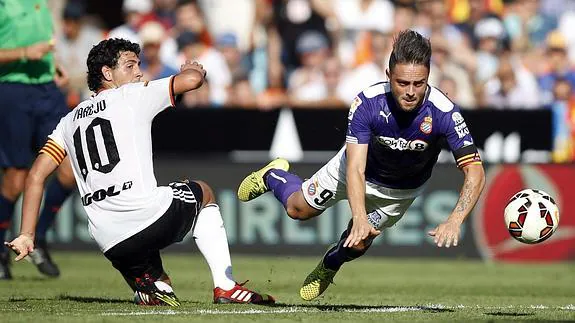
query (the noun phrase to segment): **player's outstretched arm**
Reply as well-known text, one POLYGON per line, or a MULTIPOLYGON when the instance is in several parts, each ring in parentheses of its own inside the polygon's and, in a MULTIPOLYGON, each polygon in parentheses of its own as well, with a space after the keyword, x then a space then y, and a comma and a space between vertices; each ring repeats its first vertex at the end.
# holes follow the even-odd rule
POLYGON ((366 187, 365 172, 368 144, 359 144, 347 143, 346 149, 347 163, 346 169, 347 171, 346 179, 348 200, 351 208, 353 224, 348 236, 344 243, 344 247, 352 247, 357 245, 369 236, 377 236, 380 232, 373 227, 368 220, 365 205, 365 185, 366 187))
POLYGON ((462 168, 465 177, 459 199, 454 210, 446 221, 428 233, 434 237, 434 241, 438 247, 446 246, 444 247, 457 246, 460 232, 460 228, 465 219, 468 217, 475 205, 483 189, 485 182, 485 175, 483 166, 480 163, 467 165, 462 168))
POLYGON ((41 153, 35 161, 27 177, 24 192, 22 212, 22 221, 20 235, 15 239, 6 245, 17 253, 16 261, 22 259, 34 249, 34 240, 36 224, 43 195, 44 185, 46 179, 59 165, 47 154, 41 153))
POLYGON ((187 60, 181 67, 181 72, 174 77, 173 87, 174 95, 178 95, 199 88, 203 83, 205 79, 206 73, 201 64, 187 60))

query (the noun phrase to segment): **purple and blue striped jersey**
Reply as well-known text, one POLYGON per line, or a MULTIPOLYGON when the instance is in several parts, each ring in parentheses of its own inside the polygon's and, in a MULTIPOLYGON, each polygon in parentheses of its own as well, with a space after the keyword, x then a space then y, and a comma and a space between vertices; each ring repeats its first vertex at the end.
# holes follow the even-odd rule
POLYGON ((441 142, 445 140, 460 168, 470 164, 480 164, 481 160, 471 135, 459 108, 453 103, 439 90, 429 85, 421 107, 411 112, 405 112, 398 107, 391 93, 390 84, 384 81, 373 85, 359 94, 352 104, 349 112, 346 142, 354 144, 368 144, 367 162, 365 173, 367 181, 390 188, 411 189, 419 187, 429 179, 441 149, 441 142))

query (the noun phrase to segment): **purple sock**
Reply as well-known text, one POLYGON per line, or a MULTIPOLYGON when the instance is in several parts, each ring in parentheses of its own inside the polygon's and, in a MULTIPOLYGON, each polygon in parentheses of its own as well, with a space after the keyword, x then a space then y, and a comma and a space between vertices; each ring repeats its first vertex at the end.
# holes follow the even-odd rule
POLYGON ((298 176, 290 173, 286 171, 278 169, 272 169, 264 174, 264 180, 268 188, 273 192, 275 197, 281 202, 287 210, 287 201, 290 196, 295 192, 301 189, 301 186, 303 182, 298 176))
POLYGON ((342 265, 347 262, 351 261, 364 255, 367 250, 371 245, 371 243, 363 250, 358 250, 349 247, 345 248, 343 245, 348 236, 348 233, 351 229, 352 221, 348 225, 348 229, 343 232, 337 244, 328 251, 325 255, 323 260, 326 268, 338 271, 342 265))

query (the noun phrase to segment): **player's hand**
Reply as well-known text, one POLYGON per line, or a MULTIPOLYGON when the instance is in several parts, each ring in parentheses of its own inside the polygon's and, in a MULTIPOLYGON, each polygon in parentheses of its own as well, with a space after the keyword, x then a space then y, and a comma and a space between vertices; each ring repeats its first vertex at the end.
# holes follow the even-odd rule
POLYGON ((31 252, 32 252, 34 248, 34 244, 33 239, 29 236, 21 234, 21 235, 14 239, 13 241, 4 243, 7 247, 12 249, 17 255, 14 261, 19 261, 25 257, 31 252))
POLYGON ((54 49, 54 43, 53 41, 50 41, 46 42, 42 42, 36 43, 25 48, 25 58, 29 60, 39 60, 43 58, 46 54, 54 49))
POLYGON ((353 224, 350 232, 343 246, 346 247, 352 247, 358 245, 362 241, 369 237, 375 237, 379 235, 381 231, 374 228, 369 222, 365 216, 363 217, 353 217, 353 224))
POLYGON ((199 72, 205 78, 207 73, 205 69, 204 71, 203 65, 198 63, 199 62, 192 62, 188 60, 186 60, 184 64, 181 65, 181 69, 180 69, 182 72, 186 70, 195 70, 199 72))
POLYGON ((435 229, 431 230, 428 234, 434 238, 434 242, 438 247, 442 247, 445 245, 446 248, 448 248, 452 245, 457 247, 460 233, 461 224, 455 221, 449 221, 449 220, 445 222, 438 225, 435 229))
POLYGON ((67 86, 69 82, 69 78, 67 72, 63 69, 61 65, 56 65, 56 71, 54 81, 56 85, 60 88, 63 88, 67 86))

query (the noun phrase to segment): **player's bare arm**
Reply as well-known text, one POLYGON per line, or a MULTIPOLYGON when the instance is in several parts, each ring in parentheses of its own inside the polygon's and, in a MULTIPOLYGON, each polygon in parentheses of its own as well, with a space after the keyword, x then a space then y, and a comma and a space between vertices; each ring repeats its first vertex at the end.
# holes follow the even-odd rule
POLYGON ((59 165, 47 154, 40 154, 34 163, 27 177, 24 192, 22 215, 22 221, 20 234, 17 238, 10 242, 5 244, 19 255, 14 260, 19 261, 29 254, 34 248, 34 240, 36 224, 43 195, 44 186, 46 179, 59 165))
POLYGON ((181 72, 174 77, 173 87, 174 95, 181 94, 199 88, 203 83, 205 79, 206 73, 201 64, 194 62, 186 61, 181 67, 181 72))
POLYGON ((366 183, 365 176, 365 169, 367 158, 368 144, 359 144, 347 143, 346 149, 347 159, 347 174, 346 176, 348 200, 351 208, 353 224, 350 232, 344 244, 344 247, 352 247, 357 245, 369 236, 376 236, 380 234, 380 231, 375 229, 368 221, 365 205, 365 187, 366 183))
POLYGON ((485 174, 482 164, 470 164, 462 168, 465 177, 459 199, 454 210, 445 222, 439 225, 433 230, 428 233, 434 237, 434 241, 438 247, 446 246, 444 247, 457 246, 460 232, 460 227, 471 212, 480 196, 485 183, 485 174))
POLYGON ((47 42, 42 42, 36 43, 30 46, 21 47, 9 49, 0 49, 0 64, 9 63, 21 60, 38 60, 42 58, 46 54, 54 49, 54 44, 51 40, 47 42))

